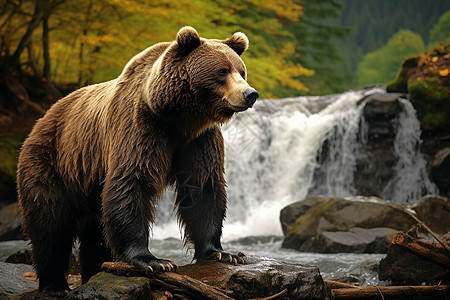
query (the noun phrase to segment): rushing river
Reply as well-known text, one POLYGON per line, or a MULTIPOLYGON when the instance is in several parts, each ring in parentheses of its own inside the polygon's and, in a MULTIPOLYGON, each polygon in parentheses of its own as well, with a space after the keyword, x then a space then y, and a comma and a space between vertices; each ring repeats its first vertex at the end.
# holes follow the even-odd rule
MULTIPOLYGON (((313 195, 326 195, 343 197, 356 195, 353 179, 357 158, 363 156, 361 144, 365 142, 364 130, 365 122, 362 113, 365 104, 364 99, 369 95, 386 91, 375 88, 321 97, 303 97, 257 101, 254 108, 238 114, 222 128, 225 140, 226 156, 226 175, 228 186, 228 211, 223 230, 224 249, 228 251, 243 251, 250 255, 259 255, 286 261, 315 265, 319 267, 324 279, 357 280, 363 285, 380 284, 372 267, 384 256, 364 254, 331 254, 301 253, 293 250, 281 249, 282 233, 279 218, 280 210, 287 205, 313 195), (318 156, 324 156, 322 152, 324 142, 328 143, 327 153, 320 166, 317 161, 318 156), (319 168, 326 174, 318 182, 313 173, 319 168)), ((399 159, 395 169, 399 175, 392 179, 382 193, 383 198, 399 203, 417 199, 428 193, 436 193, 436 188, 426 175, 425 162, 417 147, 420 143, 420 127, 411 104, 406 100, 401 102, 404 108, 399 118, 394 148, 399 159)), ((169 189, 163 196, 158 205, 157 225, 152 228, 151 250, 159 257, 171 259, 181 265, 191 263, 192 251, 183 247, 180 230, 173 212, 174 191, 169 189)), ((0 243, 0 257, 10 250, 5 243, 0 243)))

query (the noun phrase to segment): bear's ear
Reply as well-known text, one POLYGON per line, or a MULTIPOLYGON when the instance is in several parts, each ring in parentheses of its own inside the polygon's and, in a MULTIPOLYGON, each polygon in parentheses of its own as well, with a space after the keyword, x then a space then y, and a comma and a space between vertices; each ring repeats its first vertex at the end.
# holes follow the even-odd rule
POLYGON ((223 42, 235 51, 238 55, 242 55, 248 48, 249 44, 249 41, 247 37, 244 33, 240 32, 237 32, 233 34, 233 36, 223 42))
POLYGON ((189 26, 185 26, 179 30, 177 34, 176 41, 179 46, 179 48, 182 52, 186 54, 197 48, 200 44, 201 43, 199 35, 195 29, 189 26))

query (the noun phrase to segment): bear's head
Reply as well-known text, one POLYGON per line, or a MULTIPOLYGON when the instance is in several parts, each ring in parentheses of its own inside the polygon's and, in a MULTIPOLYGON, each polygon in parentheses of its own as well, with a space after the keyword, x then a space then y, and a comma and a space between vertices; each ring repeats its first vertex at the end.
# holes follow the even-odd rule
POLYGON ((150 97, 148 103, 151 108, 172 121, 176 121, 181 125, 189 128, 194 125, 193 131, 200 131, 216 123, 226 122, 235 113, 251 108, 259 95, 247 82, 247 69, 240 56, 248 49, 248 37, 239 31, 226 40, 202 39, 193 27, 183 27, 179 31, 174 42, 170 43, 154 64, 148 78, 146 90, 150 91, 150 97))

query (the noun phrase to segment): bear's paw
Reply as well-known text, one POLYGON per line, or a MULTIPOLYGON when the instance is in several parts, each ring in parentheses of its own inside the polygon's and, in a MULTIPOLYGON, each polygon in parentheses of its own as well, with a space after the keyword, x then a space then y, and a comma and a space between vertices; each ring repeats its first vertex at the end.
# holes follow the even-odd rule
POLYGON ((213 252, 211 256, 212 259, 215 259, 221 262, 225 262, 232 263, 236 265, 239 263, 240 264, 245 264, 246 260, 246 256, 243 252, 239 252, 237 255, 231 254, 227 252, 219 250, 214 252, 213 252))

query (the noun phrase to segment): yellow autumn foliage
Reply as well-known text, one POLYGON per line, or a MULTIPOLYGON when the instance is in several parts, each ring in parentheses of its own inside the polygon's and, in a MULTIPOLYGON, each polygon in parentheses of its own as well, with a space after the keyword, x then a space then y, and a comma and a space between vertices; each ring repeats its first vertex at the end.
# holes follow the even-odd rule
MULTIPOLYGON (((308 90, 301 82, 301 76, 310 76, 315 73, 299 64, 294 39, 287 27, 290 23, 300 21, 303 14, 303 8, 298 0, 168 0, 155 1, 134 0, 65 0, 52 11, 49 19, 51 70, 52 80, 59 82, 77 82, 82 85, 104 81, 117 77, 129 59, 139 52, 158 42, 173 41, 180 27, 187 25, 194 26, 202 37, 209 38, 226 39, 237 31, 243 31, 250 39, 250 50, 242 56, 248 67, 249 80, 258 90, 263 97, 276 97, 276 90, 283 89, 302 91, 308 90)), ((0 35, 9 37, 8 43, 12 49, 18 43, 26 28, 25 24, 31 20, 35 1, 17 1, 24 13, 8 21, 7 26, 0 27, 0 35)), ((33 58, 41 67, 43 63, 41 47, 42 29, 38 26, 32 37, 33 58)), ((0 14, 0 25, 7 22, 8 14, 0 14)), ((24 50, 22 61, 29 61, 28 53, 24 50)))

